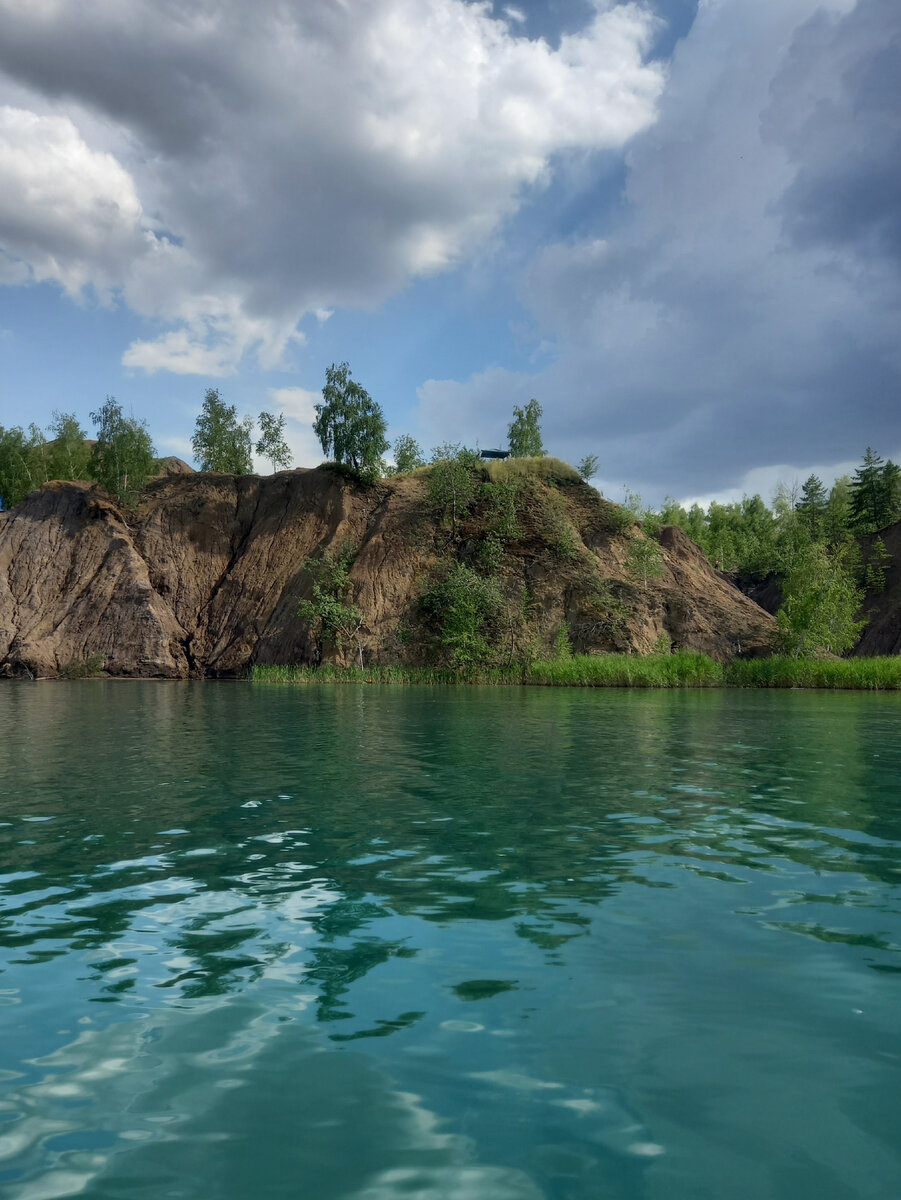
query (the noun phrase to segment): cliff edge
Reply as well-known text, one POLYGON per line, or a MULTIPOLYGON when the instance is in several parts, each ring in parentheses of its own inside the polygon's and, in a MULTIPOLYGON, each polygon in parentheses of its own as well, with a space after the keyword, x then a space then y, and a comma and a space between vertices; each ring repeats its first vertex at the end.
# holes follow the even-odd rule
MULTIPOLYGON (((0 516, 0 675, 54 677, 96 658, 110 675, 175 678, 240 675, 252 664, 342 659, 340 649, 318 646, 308 624, 297 616, 299 602, 311 594, 312 580, 304 564, 330 548, 353 547, 353 600, 362 612, 361 650, 368 662, 424 662, 432 652, 420 601, 430 578, 451 560, 478 565, 490 517, 480 500, 451 536, 428 504, 425 479, 415 473, 363 487, 329 466, 262 477, 194 473, 165 475, 150 484, 134 511, 123 511, 95 486, 51 482, 0 516)), ((636 574, 629 547, 646 535, 585 483, 556 486, 537 479, 527 481, 515 522, 491 566, 510 619, 504 634, 511 655, 549 648, 563 629, 578 652, 651 651, 664 633, 674 647, 703 651, 720 660, 770 652, 774 638, 774 619, 715 572, 699 548, 677 527, 661 530, 655 576, 636 574)))

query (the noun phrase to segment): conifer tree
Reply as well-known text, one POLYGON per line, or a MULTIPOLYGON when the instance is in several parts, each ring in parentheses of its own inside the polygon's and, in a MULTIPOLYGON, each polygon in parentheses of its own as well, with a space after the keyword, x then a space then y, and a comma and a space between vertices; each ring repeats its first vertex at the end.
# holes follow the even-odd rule
POLYGON ((811 474, 803 485, 797 508, 802 520, 806 525, 812 541, 820 540, 823 531, 824 519, 827 502, 827 493, 821 480, 816 475, 811 474))

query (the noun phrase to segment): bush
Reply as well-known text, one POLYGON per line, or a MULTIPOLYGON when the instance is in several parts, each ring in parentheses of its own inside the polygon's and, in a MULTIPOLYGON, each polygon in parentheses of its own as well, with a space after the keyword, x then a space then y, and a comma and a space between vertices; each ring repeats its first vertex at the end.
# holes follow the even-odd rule
POLYGON ((499 632, 503 599, 496 581, 482 576, 462 563, 455 562, 448 566, 423 595, 420 601, 420 610, 432 634, 435 646, 443 663, 455 668, 462 668, 489 661, 493 657, 499 632))
POLYGON ((104 653, 96 652, 90 655, 79 658, 73 659, 60 670, 60 677, 66 679, 73 679, 94 678, 99 676, 104 672, 106 663, 104 653))

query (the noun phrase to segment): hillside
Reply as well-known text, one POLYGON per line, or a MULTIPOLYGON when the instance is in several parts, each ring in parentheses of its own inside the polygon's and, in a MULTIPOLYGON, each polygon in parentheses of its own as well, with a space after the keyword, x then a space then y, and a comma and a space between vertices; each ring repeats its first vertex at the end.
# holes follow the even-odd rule
POLYGON ((885 587, 882 592, 868 594, 862 609, 868 620, 853 654, 857 656, 893 655, 901 654, 901 522, 897 522, 862 540, 862 548, 865 555, 876 536, 882 539, 886 552, 892 557, 885 575, 885 587))
POLYGON ((666 527, 659 536, 662 575, 645 581, 628 567, 630 549, 645 536, 622 512, 583 483, 527 479, 515 493, 515 517, 502 538, 494 535, 496 511, 482 498, 452 536, 428 505, 423 476, 403 476, 364 488, 328 466, 261 477, 193 473, 165 475, 150 483, 136 510, 124 513, 98 489, 82 483, 49 483, 0 518, 0 674, 52 677, 100 656, 110 675, 177 678, 240 675, 253 663, 340 660, 350 651, 317 645, 308 624, 296 615, 300 601, 311 594, 312 580, 304 564, 329 548, 353 547, 353 600, 362 612, 361 645, 366 662, 430 662, 445 652, 422 605, 423 592, 455 561, 484 573, 486 538, 495 549, 490 569, 502 601, 489 637, 496 658, 547 653, 564 630, 581 653, 609 650, 648 652, 665 633, 676 648, 699 649, 720 660, 769 652, 775 632, 773 619, 715 572, 697 546, 678 528, 666 527))

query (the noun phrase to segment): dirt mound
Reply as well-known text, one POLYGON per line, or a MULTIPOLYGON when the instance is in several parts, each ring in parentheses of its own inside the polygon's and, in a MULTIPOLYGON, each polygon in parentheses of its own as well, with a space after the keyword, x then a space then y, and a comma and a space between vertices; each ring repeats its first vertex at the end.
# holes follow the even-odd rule
MULTIPOLYGON (((260 477, 194 473, 164 475, 150 484, 135 512, 124 512, 96 489, 80 483, 49 483, 0 519, 0 674, 53 676, 101 659, 110 675, 172 677, 240 674, 252 663, 311 661, 317 652, 308 627, 295 614, 312 587, 304 562, 329 547, 354 546, 354 601, 363 612, 363 655, 370 662, 412 661, 421 650, 401 636, 415 616, 426 578, 443 555, 475 560, 486 533, 485 514, 476 508, 452 547, 427 506, 424 479, 408 476, 366 487, 349 482, 333 469, 324 467, 260 477)), ((630 566, 630 545, 645 537, 637 527, 623 528, 622 512, 584 484, 555 488, 536 480, 517 535, 506 544, 497 577, 510 604, 518 604, 517 651, 526 643, 549 646, 563 627, 579 651, 651 650, 665 633, 676 647, 702 650, 719 659, 769 652, 773 639, 773 619, 714 571, 698 547, 681 530, 666 527, 660 535, 661 575, 644 580, 630 566)))

